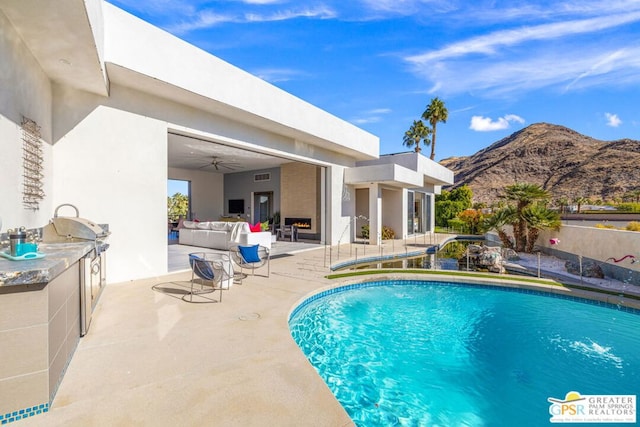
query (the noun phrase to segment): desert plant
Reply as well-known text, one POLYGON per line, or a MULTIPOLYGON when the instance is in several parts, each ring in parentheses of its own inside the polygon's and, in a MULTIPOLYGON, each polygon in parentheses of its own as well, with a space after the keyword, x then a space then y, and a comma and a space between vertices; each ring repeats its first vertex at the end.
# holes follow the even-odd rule
POLYGON ((616 229, 617 227, 613 226, 615 225, 605 224, 601 224, 599 223, 594 226, 595 228, 604 229, 616 229))
POLYGON ((530 253, 533 252, 534 247, 539 235, 540 231, 546 229, 558 229, 561 224, 560 215, 556 212, 548 209, 543 205, 539 203, 528 206, 522 211, 522 216, 527 226, 527 237, 526 252, 530 253))
POLYGON ((361 226, 361 234, 362 238, 367 239, 369 238, 369 226, 368 224, 361 226))
POLYGON ((515 209, 517 218, 513 223, 513 230, 515 241, 515 250, 523 252, 527 249, 527 223, 524 217, 523 212, 526 208, 534 204, 534 202, 540 202, 549 199, 549 193, 537 184, 519 183, 505 187, 504 193, 504 197, 507 201, 511 201, 516 203, 515 209))
POLYGON ((636 221, 632 221, 627 224, 626 229, 627 231, 631 231, 640 232, 640 222, 636 221))
POLYGON ((517 215, 516 209, 511 206, 507 206, 496 211, 490 216, 483 221, 483 229, 488 231, 492 229, 496 231, 504 247, 512 250, 514 247, 513 241, 503 228, 507 225, 516 221, 517 215))
MULTIPOLYGON (((381 235, 382 240, 394 239, 395 237, 395 232, 391 228, 387 226, 383 226, 382 228, 381 235)), ((368 239, 370 234, 370 230, 368 224, 361 226, 361 235, 363 239, 368 239)))
POLYGON ((434 97, 431 101, 424 112, 423 111, 422 117, 430 123, 432 130, 431 146, 431 150, 430 159, 434 160, 435 156, 436 134, 436 127, 438 122, 446 123, 448 116, 448 111, 443 101, 437 97, 434 97))
POLYGON ((403 143, 405 146, 410 148, 415 146, 415 152, 421 152, 420 142, 422 142, 427 146, 430 142, 428 138, 432 131, 427 125, 426 127, 422 120, 414 120, 412 125, 405 133, 403 139, 403 143))
POLYGON ((482 211, 475 209, 466 209, 458 214, 457 218, 465 224, 465 231, 471 234, 475 234, 478 233, 483 217, 482 211))
POLYGON ((452 230, 458 233, 463 233, 468 232, 466 223, 457 217, 447 221, 447 226, 449 230, 452 230))

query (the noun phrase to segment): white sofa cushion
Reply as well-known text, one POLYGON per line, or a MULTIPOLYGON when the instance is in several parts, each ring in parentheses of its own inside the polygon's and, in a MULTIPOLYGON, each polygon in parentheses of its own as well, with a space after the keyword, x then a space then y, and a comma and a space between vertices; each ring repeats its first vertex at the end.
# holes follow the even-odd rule
POLYGON ((229 223, 225 222, 217 221, 213 221, 209 223, 210 225, 210 229, 216 231, 229 231, 229 223))
POLYGON ((271 250, 272 237, 271 239, 272 234, 268 231, 264 232, 251 232, 247 233, 245 232, 240 234, 239 243, 241 245, 253 245, 258 244, 267 248, 271 250))
POLYGON ((184 223, 190 223, 179 231, 179 244, 211 248, 223 250, 228 250, 231 244, 235 244, 240 243, 242 233, 250 234, 248 223, 244 222, 237 222, 229 223, 217 221, 205 222, 198 222, 186 221, 184 223))

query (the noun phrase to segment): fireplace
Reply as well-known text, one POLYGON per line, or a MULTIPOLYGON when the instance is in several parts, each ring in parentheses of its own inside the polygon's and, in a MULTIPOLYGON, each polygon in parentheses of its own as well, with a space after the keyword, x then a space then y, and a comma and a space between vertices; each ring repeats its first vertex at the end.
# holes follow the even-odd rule
POLYGON ((285 218, 284 223, 285 226, 294 226, 301 230, 307 229, 311 229, 311 218, 285 218))

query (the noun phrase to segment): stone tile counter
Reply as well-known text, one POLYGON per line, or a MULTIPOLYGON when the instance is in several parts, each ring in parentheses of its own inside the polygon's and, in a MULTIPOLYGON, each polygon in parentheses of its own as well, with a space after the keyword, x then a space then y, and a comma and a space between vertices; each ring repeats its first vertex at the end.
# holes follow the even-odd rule
POLYGON ((0 258, 0 375, 0 425, 47 411, 80 338, 80 260, 95 247, 93 242, 68 243, 40 244, 39 251, 45 254, 45 258, 17 261, 0 258))
MULTIPOLYGON (((94 242, 76 242, 70 243, 39 244, 38 252, 45 254, 45 258, 15 261, 0 256, 0 287, 9 286, 29 285, 46 284, 62 273, 94 248, 94 242)), ((12 291, 28 290, 27 288, 23 289, 16 288, 12 291)))

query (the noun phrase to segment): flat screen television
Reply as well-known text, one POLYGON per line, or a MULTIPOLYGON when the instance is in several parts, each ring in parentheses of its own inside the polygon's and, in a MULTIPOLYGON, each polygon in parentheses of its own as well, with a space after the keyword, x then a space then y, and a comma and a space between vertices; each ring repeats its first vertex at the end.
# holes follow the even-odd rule
POLYGON ((228 202, 228 213, 231 214, 244 214, 244 199, 229 199, 228 202))

